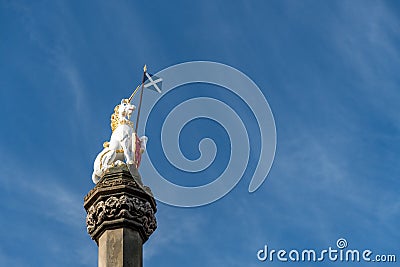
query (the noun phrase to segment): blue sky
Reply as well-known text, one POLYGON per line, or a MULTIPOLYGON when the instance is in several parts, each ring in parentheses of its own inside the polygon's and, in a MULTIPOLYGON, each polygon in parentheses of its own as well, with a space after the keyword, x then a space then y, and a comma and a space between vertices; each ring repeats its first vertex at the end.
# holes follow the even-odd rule
MULTIPOLYGON (((247 190, 251 177, 251 170, 227 196, 212 204, 196 208, 177 208, 158 202, 158 229, 144 246, 144 262, 145 266, 311 266, 361 266, 357 264, 339 262, 301 263, 258 262, 256 254, 265 244, 274 249, 324 249, 335 244, 338 238, 345 237, 352 249, 369 249, 382 254, 399 254, 400 238, 397 227, 400 217, 399 181, 400 135, 400 51, 400 8, 395 1, 177 1, 10 1, 0 0, 0 104, 2 115, 0 166, 0 266, 97 266, 97 246, 86 233, 83 197, 93 186, 91 179, 92 164, 103 143, 110 135, 109 116, 120 99, 129 95, 140 80, 142 65, 147 64, 152 72, 156 72, 174 64, 196 60, 211 60, 229 65, 247 74, 261 89, 274 114, 278 138, 275 160, 267 179, 255 193, 249 194, 247 190)), ((218 126, 206 121, 182 131, 181 143, 184 154, 195 158, 198 151, 190 136, 200 129, 222 147, 229 141, 218 126)), ((224 149, 220 149, 221 155, 213 165, 216 176, 226 164, 224 149)), ((204 93, 208 86, 200 85, 191 89, 204 93)), ((149 145, 149 153, 157 153, 157 148, 149 145)), ((187 184, 202 184, 201 177, 194 181, 187 184)), ((389 263, 378 266, 395 266, 389 263)))

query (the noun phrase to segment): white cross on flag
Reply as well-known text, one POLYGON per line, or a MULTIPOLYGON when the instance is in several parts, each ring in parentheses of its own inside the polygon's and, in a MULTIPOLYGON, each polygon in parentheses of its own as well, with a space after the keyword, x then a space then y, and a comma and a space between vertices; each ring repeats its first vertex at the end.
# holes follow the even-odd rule
POLYGON ((144 88, 147 88, 156 91, 156 92, 161 93, 162 78, 149 74, 147 72, 145 73, 146 77, 144 85, 144 88))

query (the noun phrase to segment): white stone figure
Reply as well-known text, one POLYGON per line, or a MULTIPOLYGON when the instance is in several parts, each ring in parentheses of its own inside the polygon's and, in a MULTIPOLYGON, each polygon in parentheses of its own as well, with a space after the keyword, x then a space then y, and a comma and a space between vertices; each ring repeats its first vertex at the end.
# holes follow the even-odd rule
POLYGON ((92 176, 92 181, 96 184, 104 175, 108 168, 120 165, 127 164, 128 168, 131 169, 132 165, 137 168, 140 166, 141 154, 145 151, 148 138, 145 136, 138 138, 136 133, 133 127, 133 123, 130 119, 131 116, 136 107, 130 103, 128 99, 122 99, 120 104, 114 108, 114 113, 111 117, 111 122, 112 134, 109 142, 105 142, 103 145, 104 149, 97 156, 94 163, 94 170, 92 176))

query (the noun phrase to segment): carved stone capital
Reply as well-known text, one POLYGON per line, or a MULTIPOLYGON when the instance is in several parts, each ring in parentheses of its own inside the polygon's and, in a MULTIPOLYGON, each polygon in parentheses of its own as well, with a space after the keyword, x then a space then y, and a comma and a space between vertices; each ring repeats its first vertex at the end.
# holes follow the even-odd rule
POLYGON ((148 189, 141 184, 140 176, 134 177, 125 168, 112 168, 84 198, 84 206, 87 213, 86 219, 87 231, 96 242, 104 232, 109 229, 114 229, 126 227, 138 231, 144 243, 155 230, 157 226, 155 215, 156 211, 156 203, 148 189))

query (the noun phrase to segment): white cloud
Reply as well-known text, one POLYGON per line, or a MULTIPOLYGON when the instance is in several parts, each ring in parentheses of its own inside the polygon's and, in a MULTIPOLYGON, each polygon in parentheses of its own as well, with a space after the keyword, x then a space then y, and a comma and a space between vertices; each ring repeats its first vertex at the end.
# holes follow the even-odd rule
MULTIPOLYGON (((65 184, 59 181, 61 179, 58 175, 48 173, 44 170, 35 170, 26 165, 23 167, 18 163, 8 160, 4 160, 5 164, 0 168, 0 172, 4 174, 0 182, 6 191, 15 191, 15 194, 29 196, 29 201, 37 205, 29 205, 27 211, 34 212, 42 216, 46 216, 54 220, 72 227, 80 227, 82 224, 82 218, 84 218, 83 201, 81 196, 74 192, 68 190, 65 184)), ((13 203, 19 205, 25 205, 26 198, 22 199, 16 199, 21 203, 13 203)))
POLYGON ((21 165, 20 160, 7 159, 0 157, 3 163, 0 167, 1 176, 0 183, 6 202, 6 213, 11 209, 10 218, 3 221, 5 227, 9 229, 3 236, 4 244, 0 245, 0 266, 25 266, 28 262, 28 257, 21 257, 19 261, 1 252, 7 242, 22 242, 29 247, 34 242, 41 245, 35 251, 46 251, 48 256, 39 262, 45 266, 48 261, 64 259, 63 262, 74 262, 83 266, 91 266, 96 262, 97 254, 97 247, 86 233, 85 226, 85 212, 83 206, 83 196, 68 187, 59 175, 50 173, 46 170, 35 169, 27 164, 21 165))
POLYGON ((354 88, 351 88, 355 103, 363 102, 364 108, 374 112, 379 112, 380 116, 387 118, 397 125, 400 129, 400 119, 398 119, 400 96, 398 93, 398 77, 397 70, 400 59, 400 54, 396 40, 400 33, 400 28, 396 26, 400 24, 399 19, 385 2, 367 1, 362 5, 351 2, 347 2, 342 5, 337 19, 331 25, 331 42, 336 48, 339 59, 352 76, 351 84, 354 88))
POLYGON ((4 252, 0 246, 0 266, 8 266, 19 267, 26 266, 21 260, 15 257, 8 255, 5 253, 4 252))
POLYGON ((206 222, 205 218, 199 215, 185 216, 180 216, 178 215, 186 209, 173 208, 163 205, 156 214, 158 226, 157 230, 153 234, 145 245, 144 254, 144 260, 150 260, 157 257, 158 255, 166 253, 164 251, 176 252, 176 248, 178 248, 189 244, 195 242, 203 235, 200 229, 204 226, 206 222))

